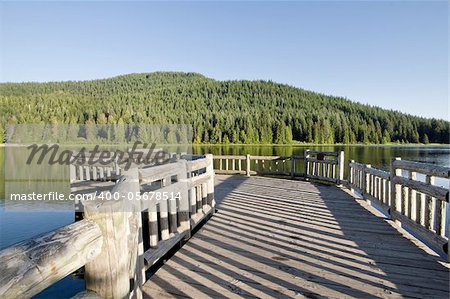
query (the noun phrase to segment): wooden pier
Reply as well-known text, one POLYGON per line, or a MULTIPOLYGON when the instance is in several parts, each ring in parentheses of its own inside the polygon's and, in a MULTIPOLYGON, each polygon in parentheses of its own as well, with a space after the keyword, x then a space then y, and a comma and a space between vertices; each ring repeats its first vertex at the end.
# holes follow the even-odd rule
POLYGON ((289 298, 296 297, 317 298, 323 297, 340 298, 396 298, 403 297, 426 298, 449 298, 449 269, 437 262, 438 258, 425 252, 426 248, 408 234, 399 232, 392 221, 388 220, 363 200, 355 200, 346 190, 333 186, 315 183, 271 178, 232 176, 217 176, 216 185, 217 212, 200 231, 159 269, 144 286, 144 295, 150 298, 182 298, 186 297, 203 298, 238 298, 289 298))
POLYGON ((11 298, 31 297, 57 281, 80 268, 84 269, 87 293, 78 294, 77 298, 97 296, 102 298, 185 297, 204 298, 208 297, 283 298, 297 297, 316 298, 324 297, 385 298, 407 297, 422 298, 449 298, 448 222, 449 188, 435 185, 435 177, 450 178, 450 168, 394 159, 389 173, 354 161, 345 164, 343 152, 320 152, 306 150, 304 156, 175 156, 165 163, 124 169, 116 163, 109 165, 74 164, 69 167, 73 194, 89 194, 100 191, 108 196, 119 195, 119 200, 94 200, 78 204, 77 219, 75 223, 0 251, 0 297, 11 298), (144 199, 155 192, 164 193, 177 192, 181 196, 175 199, 168 197, 144 199), (139 200, 127 200, 130 194, 135 194, 139 200), (348 167, 348 179, 344 178, 345 167, 348 167))

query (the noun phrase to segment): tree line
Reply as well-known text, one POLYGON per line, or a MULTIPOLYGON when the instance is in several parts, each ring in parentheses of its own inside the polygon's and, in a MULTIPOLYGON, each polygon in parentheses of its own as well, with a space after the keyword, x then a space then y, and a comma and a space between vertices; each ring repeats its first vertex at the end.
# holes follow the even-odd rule
MULTIPOLYGON (((384 144, 393 142, 406 143, 449 143, 450 122, 444 120, 423 118, 354 102, 344 98, 325 95, 270 81, 218 81, 193 73, 156 72, 158 73, 133 74, 98 80, 37 83, 1 83, 0 89, 0 141, 4 139, 5 129, 8 124, 57 124, 116 125, 121 126, 131 124, 191 124, 193 129, 192 142, 199 143, 288 144, 295 141, 319 144, 343 143, 384 144)), ((145 141, 147 134, 143 131, 136 130, 134 138, 145 141)))

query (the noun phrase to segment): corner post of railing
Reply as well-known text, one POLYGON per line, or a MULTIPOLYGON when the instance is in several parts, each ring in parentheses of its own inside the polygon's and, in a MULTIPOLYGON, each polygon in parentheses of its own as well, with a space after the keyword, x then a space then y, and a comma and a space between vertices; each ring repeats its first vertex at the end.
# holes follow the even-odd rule
POLYGON ((123 298, 131 296, 135 298, 142 298, 142 288, 145 276, 144 267, 142 225, 140 202, 136 196, 140 191, 138 168, 133 167, 122 176, 111 192, 111 200, 103 200, 97 199, 83 203, 84 207, 85 218, 92 220, 100 227, 104 241, 99 256, 85 265, 85 274, 86 288, 95 292, 101 297, 108 298, 123 298))
POLYGON ((206 170, 209 175, 209 179, 207 183, 207 201, 208 205, 210 205, 212 209, 211 213, 213 214, 215 211, 215 206, 216 204, 214 194, 214 178, 213 159, 213 155, 211 154, 206 154, 206 158, 208 159, 208 163, 206 169, 206 170))
MULTIPOLYGON (((402 197, 401 199, 402 194, 401 185, 397 184, 395 184, 395 177, 400 176, 401 176, 402 172, 401 169, 395 167, 395 161, 398 161, 402 159, 400 157, 396 157, 391 160, 390 174, 390 178, 391 184, 390 183, 391 203, 391 215, 396 213, 397 212, 401 213, 401 203, 402 197)), ((394 217, 392 217, 395 222, 398 226, 401 226, 401 222, 399 221, 394 217)))
POLYGON ((310 153, 309 155, 310 149, 305 149, 304 153, 305 165, 305 178, 308 178, 309 174, 310 165, 309 164, 308 160, 310 157, 310 153))
POLYGON ((248 153, 246 156, 246 176, 250 177, 251 173, 249 172, 251 172, 250 165, 250 156, 248 153))
POLYGON ((340 151, 338 157, 338 174, 337 183, 338 185, 342 184, 342 183, 344 179, 344 170, 345 156, 344 151, 340 151))

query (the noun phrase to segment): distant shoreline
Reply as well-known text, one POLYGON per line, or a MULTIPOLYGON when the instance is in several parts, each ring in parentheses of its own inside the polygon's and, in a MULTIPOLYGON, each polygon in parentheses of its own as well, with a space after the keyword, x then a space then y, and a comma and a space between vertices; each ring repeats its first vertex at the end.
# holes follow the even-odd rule
POLYGON ((364 147, 413 147, 424 146, 445 147, 449 147, 450 144, 441 144, 437 143, 423 144, 419 143, 413 144, 402 144, 398 143, 380 144, 343 144, 339 143, 333 144, 325 144, 303 143, 281 144, 240 144, 236 143, 218 144, 213 144, 203 143, 201 144, 191 144, 194 146, 282 146, 289 147, 322 146, 341 146, 364 147))
MULTIPOLYGON (((209 146, 217 147, 228 146, 262 146, 297 147, 304 147, 309 146, 313 147, 334 146, 359 147, 417 147, 421 146, 426 147, 430 146, 435 147, 450 147, 450 144, 420 144, 422 143, 408 144, 393 143, 385 144, 342 144, 338 143, 334 144, 325 144, 303 143, 281 144, 250 144, 228 143, 214 144, 210 143, 206 143, 196 144, 192 143, 191 145, 194 147, 209 146)), ((15 147, 23 147, 29 145, 19 144, 10 144, 0 143, 0 148, 8 146, 15 147)), ((86 143, 87 144, 61 144, 66 146, 73 145, 95 145, 86 143)), ((189 145, 191 144, 167 144, 167 146, 172 146, 189 145)), ((105 144, 103 145, 116 146, 124 146, 128 144, 121 145, 113 144, 105 144)))

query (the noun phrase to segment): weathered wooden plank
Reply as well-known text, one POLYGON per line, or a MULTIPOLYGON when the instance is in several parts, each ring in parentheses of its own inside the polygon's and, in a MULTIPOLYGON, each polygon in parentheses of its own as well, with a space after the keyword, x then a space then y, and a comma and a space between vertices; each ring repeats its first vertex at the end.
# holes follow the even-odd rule
POLYGON ((398 219, 405 225, 409 227, 417 233, 421 237, 433 245, 436 249, 445 254, 448 254, 448 239, 436 234, 428 229, 422 226, 417 224, 407 217, 395 211, 392 211, 391 214, 393 218, 398 219))
POLYGON ((401 169, 410 171, 417 172, 427 175, 439 177, 448 178, 450 177, 450 168, 438 165, 426 163, 417 162, 404 160, 393 161, 393 166, 401 169))
POLYGON ((154 264, 162 257, 171 249, 177 244, 181 241, 184 236, 185 233, 175 233, 169 239, 163 240, 159 242, 157 247, 151 248, 144 252, 143 256, 145 259, 149 268, 151 266, 154 264))
POLYGON ((250 155, 250 160, 267 160, 265 161, 280 160, 287 159, 290 157, 284 156, 260 156, 250 155))
POLYGON ((418 181, 410 180, 410 179, 398 176, 396 176, 391 180, 395 184, 399 184, 406 187, 413 189, 419 192, 424 193, 439 200, 449 202, 449 190, 445 188, 418 181))
POLYGON ((306 158, 305 161, 310 162, 312 162, 317 163, 321 165, 328 164, 336 164, 336 165, 338 164, 338 160, 337 159, 333 160, 320 160, 316 158, 306 158))
POLYGON ((245 160, 246 158, 246 156, 244 155, 214 155, 214 160, 223 159, 228 159, 245 160))
POLYGON ((180 169, 186 169, 185 161, 179 161, 177 162, 154 166, 149 167, 140 169, 140 179, 141 183, 149 183, 160 180, 179 173, 180 169))
MULTIPOLYGON (((196 171, 202 169, 206 168, 210 162, 210 160, 205 157, 202 158, 190 161, 187 162, 187 166, 188 172, 196 171)), ((226 163, 228 163, 228 159, 225 159, 226 163)), ((226 169, 228 169, 227 167, 226 169)))
MULTIPOLYGON (((221 183, 215 188, 220 197, 219 213, 214 217, 170 260, 161 269, 147 284, 146 289, 151 289, 154 280, 158 285, 158 297, 173 294, 184 296, 217 296, 224 289, 233 289, 234 296, 261 297, 279 292, 280 296, 292 296, 292 291, 305 296, 350 297, 444 297, 448 296, 448 270, 437 263, 435 259, 421 252, 390 225, 378 219, 362 207, 363 201, 356 202, 337 188, 309 183, 257 177, 248 178, 218 177, 221 183)), ((378 177, 371 180, 372 194, 382 198, 382 187, 386 184, 378 177)))
POLYGON ((19 243, 13 246, 0 251, 0 297, 5 298, 28 298, 34 296, 44 289, 78 269, 90 261, 96 258, 100 253, 103 242, 102 232, 96 223, 91 220, 82 220, 59 229, 19 243))
POLYGON ((339 154, 339 152, 331 152, 321 151, 307 150, 307 153, 310 155, 314 155, 321 154, 325 156, 336 156, 336 158, 339 154))
POLYGON ((247 174, 247 172, 242 170, 215 170, 215 173, 218 174, 230 175, 235 174, 239 174, 243 175, 247 174))

